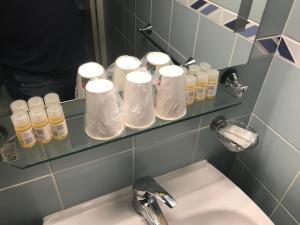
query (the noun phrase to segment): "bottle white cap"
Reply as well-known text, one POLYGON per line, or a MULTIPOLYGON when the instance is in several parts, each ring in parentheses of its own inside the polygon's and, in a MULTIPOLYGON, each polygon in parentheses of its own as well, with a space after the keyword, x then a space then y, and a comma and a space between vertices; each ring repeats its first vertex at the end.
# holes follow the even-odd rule
POLYGON ((48 93, 48 94, 44 96, 44 101, 46 106, 48 107, 52 105, 59 105, 60 103, 60 99, 58 94, 56 93, 48 93))
POLYGON ((201 63, 200 64, 200 69, 203 71, 207 71, 211 69, 212 67, 209 63, 203 62, 201 63))
POLYGON ((28 106, 26 101, 24 100, 17 100, 13 101, 10 105, 10 106, 12 113, 15 113, 19 111, 27 112, 28 110, 28 106))
POLYGON ((197 76, 197 83, 207 84, 208 82, 209 76, 207 72, 200 71, 197 76))
POLYGON ((20 111, 15 113, 11 116, 11 118, 12 122, 15 128, 21 128, 26 127, 31 124, 31 122, 28 114, 29 113, 20 111))
POLYGON ((209 81, 218 81, 219 77, 219 71, 215 69, 212 69, 208 70, 209 79, 208 77, 209 81))
POLYGON ((192 75, 187 75, 185 76, 186 86, 195 86, 196 84, 196 77, 192 75))
POLYGON ((32 97, 28 100, 28 104, 29 108, 30 109, 42 107, 46 106, 44 104, 43 98, 36 96, 37 97, 32 97))
POLYGON ((190 65, 189 68, 189 74, 192 75, 197 76, 197 75, 201 70, 200 66, 198 65, 192 64, 194 65, 190 65))
POLYGON ((51 105, 53 106, 49 106, 47 109, 48 118, 51 120, 59 120, 63 118, 64 118, 64 114, 63 109, 61 105, 51 105))
POLYGON ((29 116, 30 114, 30 118, 32 122, 32 123, 36 124, 45 123, 48 119, 46 112, 44 108, 35 108, 31 110, 30 109, 29 116))

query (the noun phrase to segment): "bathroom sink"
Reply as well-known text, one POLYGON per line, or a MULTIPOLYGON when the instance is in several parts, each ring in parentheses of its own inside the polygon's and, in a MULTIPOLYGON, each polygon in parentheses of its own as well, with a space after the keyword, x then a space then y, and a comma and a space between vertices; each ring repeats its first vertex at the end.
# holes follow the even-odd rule
POLYGON ((177 225, 181 225, 185 224, 192 225, 220 225, 220 218, 221 220, 221 224, 224 225, 252 225, 257 224, 255 221, 245 216, 235 212, 222 210, 218 211, 219 210, 215 211, 212 211, 208 212, 200 213, 196 216, 192 216, 187 218, 185 218, 181 221, 175 221, 171 224, 177 225))
MULTIPOLYGON (((172 172, 157 178, 156 181, 162 185, 177 201, 177 207, 170 209, 162 205, 163 212, 168 221, 169 225, 269 225, 274 225, 271 221, 259 208, 254 202, 227 178, 210 164, 206 160, 194 165, 181 169, 172 172)), ((146 221, 134 211, 131 201, 132 197, 132 191, 130 187, 110 194, 48 216, 44 218, 44 225, 122 225, 147 225, 146 221)))

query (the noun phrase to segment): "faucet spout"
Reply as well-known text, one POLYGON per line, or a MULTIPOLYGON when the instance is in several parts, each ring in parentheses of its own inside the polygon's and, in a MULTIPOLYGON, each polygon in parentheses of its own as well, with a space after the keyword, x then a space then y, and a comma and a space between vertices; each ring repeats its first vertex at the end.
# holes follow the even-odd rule
POLYGON ((176 205, 176 200, 164 189, 158 184, 155 181, 152 177, 148 176, 139 179, 134 182, 133 189, 133 205, 137 213, 141 214, 147 220, 149 224, 154 225, 168 225, 167 221, 161 210, 160 205, 159 207, 158 200, 165 204, 170 208, 174 208, 176 205))

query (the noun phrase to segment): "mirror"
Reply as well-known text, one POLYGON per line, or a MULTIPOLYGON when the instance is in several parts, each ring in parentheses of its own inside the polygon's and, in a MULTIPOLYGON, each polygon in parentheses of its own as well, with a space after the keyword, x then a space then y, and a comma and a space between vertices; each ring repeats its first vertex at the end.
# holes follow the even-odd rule
POLYGON ((58 92, 62 101, 73 100, 78 67, 85 62, 95 61, 107 67, 120 55, 133 55, 142 58, 147 52, 157 50, 157 46, 144 37, 136 28, 142 28, 149 22, 152 26, 152 34, 148 37, 173 58, 181 64, 189 57, 193 56, 197 63, 204 62, 210 63, 214 68, 219 69, 247 63, 251 52, 267 0, 120 0, 52 0, 36 1, 32 0, 24 1, 11 0, 1 4, 0 12, 0 116, 10 115, 9 105, 13 99, 27 99, 32 96, 43 96, 50 92, 58 92))

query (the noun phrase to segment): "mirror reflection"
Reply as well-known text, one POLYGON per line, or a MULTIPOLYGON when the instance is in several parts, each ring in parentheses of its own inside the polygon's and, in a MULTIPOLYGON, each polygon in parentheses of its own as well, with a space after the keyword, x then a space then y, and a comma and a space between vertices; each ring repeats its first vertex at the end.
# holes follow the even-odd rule
POLYGON ((71 100, 75 98, 75 88, 78 69, 82 64, 93 61, 102 65, 105 69, 115 61, 120 55, 131 55, 140 59, 151 51, 163 51, 181 64, 189 57, 194 57, 197 65, 204 61, 211 64, 213 68, 220 69, 236 65, 247 63, 265 6, 266 1, 250 0, 233 0, 229 1, 217 0, 208 1, 202 0, 125 0, 49 0, 37 1, 33 0, 23 1, 11 0, 2 3, 0 10, 0 116, 11 114, 9 104, 16 99, 22 99, 26 100, 34 96, 44 96, 48 93, 54 92, 59 94, 61 101, 71 100), (142 28, 150 22, 153 33, 146 38, 136 28, 142 28), (149 39, 153 40, 157 45, 153 44, 149 39))

